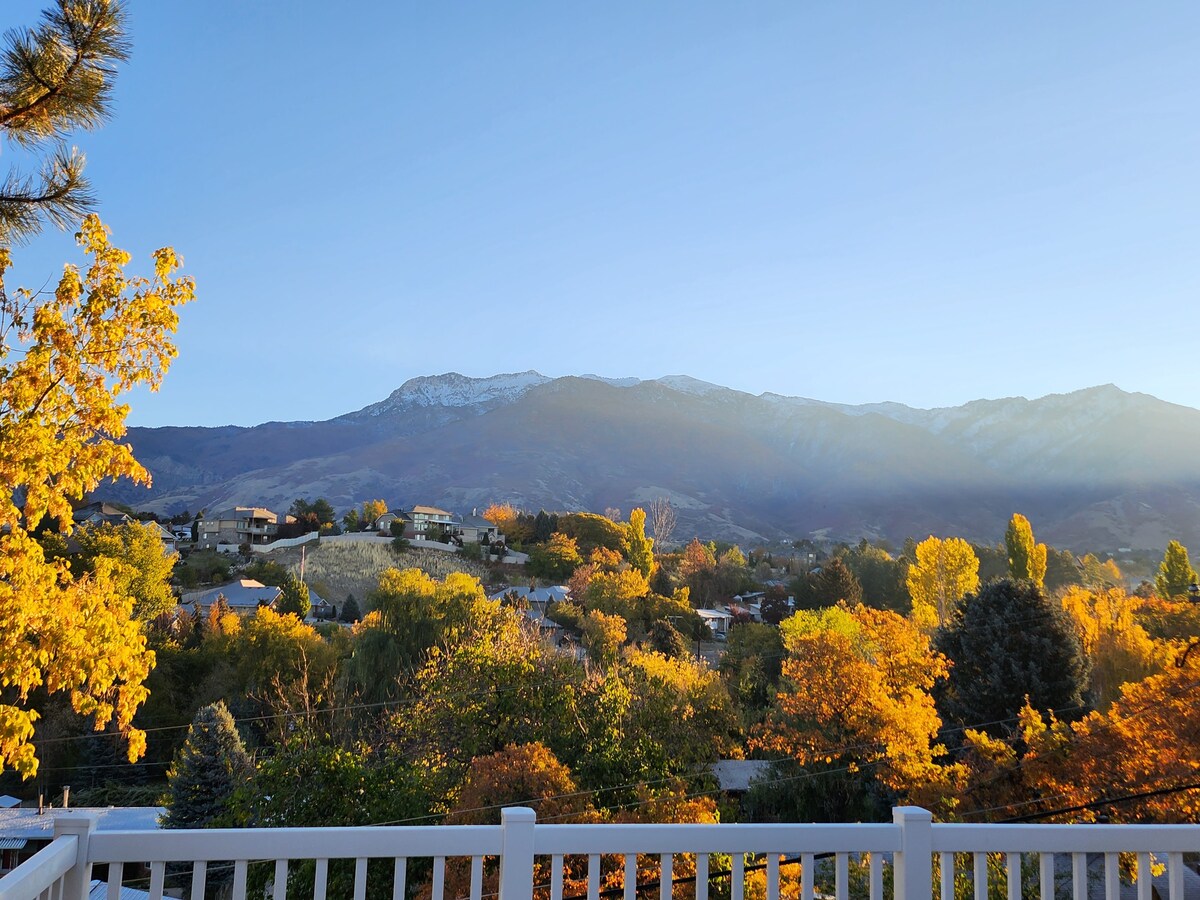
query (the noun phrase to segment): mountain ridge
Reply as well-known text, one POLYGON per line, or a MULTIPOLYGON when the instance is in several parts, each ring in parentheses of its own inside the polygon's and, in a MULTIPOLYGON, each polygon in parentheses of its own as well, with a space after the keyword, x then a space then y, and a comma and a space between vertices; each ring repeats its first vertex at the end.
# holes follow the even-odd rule
POLYGON ((410 379, 379 402, 320 423, 270 423, 249 427, 129 429, 130 442, 155 479, 152 489, 113 484, 115 499, 163 512, 248 502, 286 508, 296 496, 326 496, 339 510, 378 496, 396 505, 426 502, 468 509, 496 501, 561 509, 628 509, 661 493, 678 498, 682 528, 697 534, 746 540, 823 534, 855 540, 861 535, 895 538, 947 532, 987 541, 998 539, 1012 510, 1033 517, 1040 536, 1092 549, 1200 535, 1200 471, 1187 450, 1200 444, 1200 411, 1106 385, 1038 398, 1009 397, 925 410, 891 402, 854 406, 764 392, 755 395, 679 375, 648 379, 567 376, 554 378, 529 370, 476 379, 456 373, 410 379))

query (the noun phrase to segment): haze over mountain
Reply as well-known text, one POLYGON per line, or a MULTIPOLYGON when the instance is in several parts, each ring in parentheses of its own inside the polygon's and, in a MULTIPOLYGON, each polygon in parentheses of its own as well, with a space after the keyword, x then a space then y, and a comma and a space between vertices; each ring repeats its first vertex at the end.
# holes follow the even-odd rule
POLYGON ((382 401, 324 422, 273 422, 249 428, 132 428, 128 439, 155 479, 149 491, 122 482, 106 493, 137 507, 165 512, 253 504, 284 510, 296 497, 325 497, 339 510, 375 497, 395 506, 428 503, 462 511, 503 500, 528 509, 629 509, 664 494, 673 500, 681 521, 675 537, 777 538, 816 535, 847 539, 954 534, 988 542, 998 541, 1013 510, 1032 518, 1039 538, 1072 549, 1160 548, 1172 537, 1188 542, 1200 535, 1200 412, 1109 385, 1035 399, 978 400, 959 407, 923 410, 892 403, 851 406, 767 393, 757 397, 680 375, 645 381, 584 376, 552 379, 532 371, 477 379, 454 374, 411 379, 382 401))

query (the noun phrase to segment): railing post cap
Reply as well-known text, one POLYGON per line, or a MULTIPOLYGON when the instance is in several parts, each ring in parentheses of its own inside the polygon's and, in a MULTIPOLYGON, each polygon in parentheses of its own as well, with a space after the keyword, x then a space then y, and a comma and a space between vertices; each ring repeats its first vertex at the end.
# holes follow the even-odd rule
POLYGON ((502 824, 521 824, 528 823, 533 824, 536 820, 536 813, 532 808, 524 807, 507 807, 502 809, 501 814, 501 818, 502 824))
POLYGON ((98 823, 98 817, 95 813, 85 812, 72 812, 54 816, 54 835, 83 833, 90 834, 95 831, 98 823))
POLYGON ((906 822, 932 822, 932 817, 931 812, 921 807, 915 806, 902 806, 893 808, 893 820, 895 823, 906 822))

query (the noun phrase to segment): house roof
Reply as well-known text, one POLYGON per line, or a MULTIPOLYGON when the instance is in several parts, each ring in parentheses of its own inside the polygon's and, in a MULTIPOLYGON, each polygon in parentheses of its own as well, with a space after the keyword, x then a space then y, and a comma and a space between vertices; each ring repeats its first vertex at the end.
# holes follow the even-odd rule
POLYGON ((261 582, 251 579, 242 579, 226 585, 204 591, 185 594, 181 599, 181 605, 199 604, 203 607, 211 606, 223 594, 231 609, 252 609, 262 604, 269 604, 276 601, 283 593, 282 588, 275 586, 264 586, 261 582))
POLYGON ((733 615, 727 611, 704 609, 696 609, 696 614, 705 619, 711 619, 715 620, 722 619, 732 619, 733 615))
POLYGON ((453 518, 453 514, 445 510, 429 506, 417 505, 411 508, 411 513, 420 513, 428 515, 438 515, 453 518))
POLYGON ((752 781, 757 778, 765 777, 769 772, 773 763, 768 760, 743 760, 730 759, 719 761, 711 766, 711 772, 717 780, 721 791, 744 792, 748 790, 752 781))
POLYGON ((279 517, 277 513, 265 508, 253 507, 242 507, 238 506, 203 516, 204 521, 227 520, 264 519, 274 523, 278 522, 279 517))
POLYGON ((49 839, 53 836, 54 822, 58 816, 82 813, 94 814, 97 818, 97 831, 143 831, 159 829, 158 819, 167 811, 162 807, 115 807, 93 808, 48 808, 40 816, 36 808, 22 808, 0 809, 0 839, 35 840, 49 839))
POLYGON ((461 517, 461 523, 465 526, 479 528, 498 528, 495 524, 480 516, 472 514, 468 514, 461 517))
POLYGON ((489 595, 489 599, 498 600, 511 595, 531 603, 538 603, 559 602, 570 599, 570 589, 563 585, 539 588, 521 587, 511 587, 496 591, 489 595))
MULTIPOLYGON (((152 895, 148 892, 126 886, 121 886, 118 894, 119 900, 148 900, 152 895)), ((106 900, 109 896, 107 882, 96 880, 92 880, 90 886, 88 900, 106 900)))

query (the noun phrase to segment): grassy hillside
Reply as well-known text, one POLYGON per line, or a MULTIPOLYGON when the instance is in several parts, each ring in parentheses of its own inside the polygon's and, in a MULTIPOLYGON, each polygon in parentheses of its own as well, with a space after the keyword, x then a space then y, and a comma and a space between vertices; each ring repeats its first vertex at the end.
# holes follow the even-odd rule
MULTIPOLYGON (((434 577, 441 578, 451 572, 465 572, 486 583, 495 580, 486 566, 447 552, 421 549, 412 549, 398 554, 390 544, 319 542, 307 545, 305 564, 305 581, 324 596, 339 606, 351 592, 360 602, 377 586, 379 574, 388 568, 418 568, 434 577)), ((299 574, 301 555, 300 548, 272 551, 268 556, 295 574, 299 574)))

